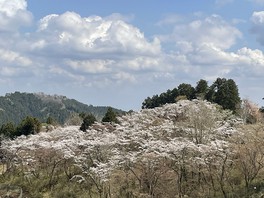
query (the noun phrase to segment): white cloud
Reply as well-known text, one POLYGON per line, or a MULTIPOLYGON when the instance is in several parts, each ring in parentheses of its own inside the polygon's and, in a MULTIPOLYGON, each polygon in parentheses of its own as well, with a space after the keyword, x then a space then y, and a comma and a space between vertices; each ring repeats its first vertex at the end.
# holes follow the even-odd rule
MULTIPOLYGON (((206 17, 202 15, 196 16, 194 20, 186 21, 185 17, 170 15, 157 24, 162 26, 169 25, 166 31, 173 30, 166 35, 154 36, 150 39, 146 37, 142 31, 128 22, 131 19, 125 19, 122 15, 116 14, 106 17, 95 16, 83 17, 73 12, 67 12, 60 15, 48 15, 39 21, 37 30, 26 34, 13 34, 9 38, 9 34, 1 35, 0 40, 0 70, 1 80, 12 79, 17 80, 18 76, 31 77, 22 80, 32 86, 36 83, 43 87, 46 82, 52 91, 55 86, 60 90, 67 90, 71 87, 80 89, 97 87, 102 88, 114 86, 123 88, 131 86, 137 87, 138 91, 144 93, 142 90, 150 86, 154 89, 171 88, 168 84, 174 86, 183 82, 196 81, 201 78, 209 80, 214 80, 218 77, 260 78, 264 71, 264 56, 262 51, 250 49, 245 47, 237 50, 233 50, 236 43, 243 35, 235 26, 235 23, 230 24, 217 15, 206 17)), ((30 14, 27 10, 25 1, 16 0, 18 4, 9 4, 4 8, 0 9, 0 15, 6 16, 7 22, 6 27, 11 31, 18 31, 17 25, 21 26, 27 21, 20 17, 22 13, 30 18, 30 14)), ((264 43, 263 37, 264 33, 264 12, 255 12, 252 16, 253 29, 259 41, 264 43)), ((0 19, 0 24, 4 21, 0 19)))
POLYGON ((237 51, 238 56, 239 54, 239 60, 242 65, 247 65, 247 67, 243 68, 245 74, 252 76, 259 77, 263 78, 264 68, 264 55, 262 51, 260 50, 253 50, 245 47, 237 51))
POLYGON ((162 52, 159 39, 154 37, 150 42, 139 29, 119 19, 122 17, 116 14, 103 18, 99 16, 82 17, 76 13, 72 12, 67 12, 61 15, 49 15, 41 19, 39 22, 37 31, 27 35, 26 42, 23 46, 27 46, 26 52, 35 59, 43 60, 42 64, 51 65, 56 64, 56 69, 49 70, 52 74, 69 76, 69 74, 80 76, 87 78, 87 84, 89 80, 95 82, 100 81, 86 77, 91 74, 96 75, 106 74, 111 77, 102 76, 102 81, 127 80, 134 83, 135 79, 133 75, 126 75, 131 71, 154 70, 160 70, 160 59, 162 52))
POLYGON ((105 17, 106 20, 117 21, 115 20, 120 20, 126 22, 131 22, 135 17, 135 16, 131 14, 129 15, 122 15, 119 13, 114 13, 109 16, 105 17))
POLYGON ((173 33, 172 34, 162 38, 169 41, 173 40, 177 43, 178 42, 191 42, 193 45, 198 46, 202 44, 208 44, 213 45, 218 48, 225 49, 229 48, 236 43, 236 40, 242 36, 242 33, 236 28, 232 26, 223 20, 220 16, 216 15, 211 16, 206 18, 202 20, 194 20, 188 23, 175 24, 173 33))
POLYGON ((25 0, 11 0, 13 1, 7 0, 0 0, 0 31, 15 31, 21 26, 26 26, 31 24, 32 20, 32 16, 30 12, 25 8, 27 8, 27 4, 25 0))
POLYGON ((117 81, 119 83, 123 83, 124 81, 127 82, 132 82, 132 83, 136 82, 136 80, 135 76, 129 73, 123 72, 118 72, 120 73, 116 73, 113 77, 113 79, 117 81))
POLYGON ((67 64, 72 68, 77 71, 89 73, 95 73, 93 74, 100 73, 110 73, 111 71, 111 65, 114 64, 114 61, 112 60, 91 59, 93 60, 76 61, 72 60, 66 61, 66 65, 67 64))
POLYGON ((7 0, 1 0, 0 3, 0 12, 4 13, 8 16, 10 17, 16 15, 16 13, 20 10, 26 10, 27 4, 25 0, 11 0, 13 1, 7 0))
POLYGON ((27 57, 22 55, 18 52, 13 51, 9 50, 1 49, 0 47, 0 55, 1 53, 0 60, 0 74, 1 78, 5 78, 5 80, 12 78, 16 78, 16 79, 20 77, 22 78, 33 74, 32 65, 32 60, 27 57))
POLYGON ((252 24, 251 32, 256 35, 256 40, 262 45, 264 45, 264 11, 259 11, 261 12, 255 12, 253 13, 251 18, 252 24))
POLYGON ((14 68, 10 67, 1 67, 0 70, 1 76, 8 77, 12 77, 17 76, 18 72, 18 70, 14 68))
POLYGON ((37 45, 39 50, 50 50, 68 57, 68 52, 88 53, 106 56, 113 56, 113 54, 120 54, 120 56, 142 55, 151 56, 155 55, 160 52, 160 43, 156 38, 151 42, 146 40, 143 33, 137 28, 121 20, 112 20, 95 16, 84 18, 73 12, 67 12, 61 15, 49 15, 40 20, 38 32, 34 37, 38 38, 34 43, 45 43, 45 45, 37 45))
POLYGON ((234 53, 225 51, 220 48, 218 48, 213 45, 208 44, 204 44, 195 49, 191 55, 189 56, 192 61, 192 63, 199 65, 211 65, 209 66, 219 65, 220 62, 221 64, 222 65, 233 65, 236 60, 236 59, 238 56, 234 53))
POLYGON ((252 19, 253 23, 257 25, 260 24, 260 25, 264 23, 264 11, 260 11, 258 12, 254 12, 252 15, 252 19))
MULTIPOLYGON (((174 24, 174 31, 170 34, 158 36, 165 45, 174 41, 174 46, 170 46, 172 51, 166 54, 166 64, 171 66, 165 67, 168 71, 180 73, 176 76, 182 78, 179 74, 183 76, 188 76, 194 79, 204 78, 211 80, 221 76, 229 76, 239 70, 241 75, 246 75, 247 68, 250 67, 251 62, 251 58, 241 54, 241 53, 230 50, 242 36, 242 33, 233 25, 226 22, 219 15, 213 15, 205 18, 199 15, 199 19, 193 20, 188 22, 184 21, 179 21, 174 24)), ((163 63, 165 62, 163 58, 163 63)))
POLYGON ((16 52, 8 50, 0 49, 0 55, 1 53, 0 60, 2 62, 3 62, 15 65, 23 66, 27 66, 31 65, 32 61, 28 58, 23 56, 16 52))

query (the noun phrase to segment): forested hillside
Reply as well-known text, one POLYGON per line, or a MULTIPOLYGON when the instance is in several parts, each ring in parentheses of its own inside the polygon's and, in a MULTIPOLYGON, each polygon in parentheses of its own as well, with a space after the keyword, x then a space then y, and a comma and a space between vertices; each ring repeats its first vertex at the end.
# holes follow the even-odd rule
MULTIPOLYGON (((0 97, 0 125, 8 122, 12 122, 15 124, 21 123, 19 122, 28 116, 34 117, 38 119, 42 122, 46 122, 49 117, 55 120, 60 124, 64 124, 67 119, 74 114, 78 114, 82 112, 86 113, 90 113, 94 115, 97 120, 101 120, 107 111, 108 107, 96 107, 91 105, 87 105, 79 102, 73 99, 69 99, 65 96, 51 95, 47 95, 43 93, 26 93, 14 92, 0 97)), ((114 109, 118 112, 123 112, 120 110, 114 109)))
POLYGON ((4 188, 11 186, 19 188, 25 197, 46 197, 59 198, 63 197, 94 198, 110 197, 117 198, 159 198, 192 197, 202 198, 206 197, 223 198, 260 197, 264 195, 264 159, 263 155, 264 145, 264 126, 260 119, 255 125, 245 125, 243 119, 234 115, 230 110, 224 110, 218 105, 202 100, 181 100, 173 104, 167 104, 161 107, 134 112, 118 117, 118 123, 96 123, 89 127, 86 132, 81 131, 79 126, 70 126, 63 128, 58 128, 50 132, 43 132, 33 135, 17 137, 15 140, 2 140, 2 167, 0 177, 0 182, 4 188))
POLYGON ((190 100, 195 99, 200 99, 209 101, 221 105, 224 109, 228 109, 235 112, 239 109, 241 102, 239 95, 239 91, 237 86, 234 80, 222 78, 218 78, 209 86, 207 81, 202 79, 198 81, 195 87, 190 84, 182 83, 176 87, 171 90, 170 89, 160 94, 157 94, 151 97, 147 97, 142 104, 142 108, 152 108, 161 106, 167 103, 174 103, 181 99, 186 99, 190 100))

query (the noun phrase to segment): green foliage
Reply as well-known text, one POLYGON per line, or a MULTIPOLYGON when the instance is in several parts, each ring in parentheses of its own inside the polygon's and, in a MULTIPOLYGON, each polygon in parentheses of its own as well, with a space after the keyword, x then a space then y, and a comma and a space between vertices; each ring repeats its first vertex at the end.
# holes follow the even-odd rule
POLYGON ((182 83, 176 88, 160 94, 161 95, 155 95, 152 97, 148 97, 143 101, 142 105, 142 109, 149 108, 153 108, 161 106, 167 103, 172 103, 177 102, 177 100, 185 98, 189 100, 196 99, 196 98, 201 99, 205 99, 211 102, 221 105, 224 109, 228 109, 234 112, 239 108, 241 100, 240 100, 238 88, 234 80, 230 79, 221 78, 217 78, 215 82, 209 87, 207 81, 202 79, 199 80, 195 88, 190 84, 182 83))
POLYGON ((53 118, 49 116, 46 121, 47 124, 52 125, 57 125, 57 121, 53 118))
POLYGON ((90 126, 96 122, 96 119, 94 115, 90 114, 86 115, 85 116, 83 115, 81 116, 84 116, 83 121, 83 123, 81 125, 80 130, 84 131, 85 133, 86 131, 90 126))
POLYGON ((16 128, 12 122, 8 122, 8 123, 2 125, 0 129, 0 134, 1 134, 6 137, 11 138, 13 138, 15 136, 16 132, 16 128))
MULTIPOLYGON (((64 96, 52 95, 46 95, 42 93, 34 94, 30 93, 26 93, 14 92, 16 93, 7 94, 4 96, 0 97, 0 125, 10 122, 12 122, 17 125, 27 116, 31 116, 36 118, 42 122, 46 122, 50 117, 57 123, 62 125, 74 114, 78 114, 82 112, 86 113, 90 113, 94 115, 97 120, 101 120, 107 111, 108 107, 96 107, 91 105, 87 105, 79 102, 73 99, 69 99, 64 96)), ((115 109, 115 111, 122 113, 123 111, 115 109)))
POLYGON ((177 88, 172 89, 174 90, 167 90, 167 92, 163 93, 162 93, 159 95, 154 95, 152 98, 148 97, 144 101, 142 104, 142 109, 158 107, 159 106, 161 106, 167 103, 174 103, 178 95, 179 97, 179 92, 177 88))
POLYGON ((16 136, 25 135, 35 134, 39 132, 41 128, 41 123, 38 119, 33 117, 27 116, 20 124, 17 128, 16 132, 16 136))
POLYGON ((111 107, 109 108, 108 109, 105 115, 102 120, 102 122, 111 122, 118 123, 117 115, 116 114, 111 107))
POLYGON ((87 113, 82 112, 79 114, 79 118, 80 116, 83 120, 85 118, 86 114, 87 113))
POLYGON ((196 97, 199 98, 204 99, 205 96, 208 91, 208 84, 206 80, 201 79, 201 80, 197 82, 197 84, 195 88, 196 97))
POLYGON ((186 96, 188 100, 191 100, 195 98, 195 89, 189 84, 183 83, 179 85, 178 88, 179 95, 186 96))
POLYGON ((241 102, 239 95, 238 88, 234 80, 230 79, 226 80, 225 78, 217 78, 215 82, 210 86, 208 94, 206 95, 206 99, 209 101, 216 103, 220 105, 225 109, 228 109, 233 111, 234 112, 237 110, 241 102))
POLYGON ((2 125, 0 129, 0 135, 2 135, 4 137, 13 139, 14 138, 21 135, 27 135, 34 134, 39 132, 41 128, 41 122, 36 118, 29 116, 26 117, 26 118, 22 120, 20 124, 17 126, 15 126, 12 122, 8 122, 8 123, 2 125))

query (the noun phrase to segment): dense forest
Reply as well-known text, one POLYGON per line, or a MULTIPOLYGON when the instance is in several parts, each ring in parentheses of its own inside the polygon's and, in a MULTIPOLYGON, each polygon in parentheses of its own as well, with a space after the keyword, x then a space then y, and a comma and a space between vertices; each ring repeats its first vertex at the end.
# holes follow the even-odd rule
POLYGON ((196 87, 194 87, 190 84, 182 83, 177 87, 171 90, 170 89, 163 93, 146 98, 142 104, 142 108, 152 108, 161 106, 167 103, 174 103, 181 99, 186 99, 190 100, 199 98, 200 99, 204 99, 211 102, 216 103, 220 105, 225 109, 229 109, 235 112, 239 108, 241 101, 238 88, 234 80, 230 79, 221 78, 217 78, 212 85, 209 86, 206 80, 200 79, 202 80, 198 81, 196 87))
MULTIPOLYGON (((198 81, 196 88, 184 83, 173 89, 146 99, 143 103, 143 109, 138 112, 129 112, 121 114, 108 107, 100 121, 91 112, 82 112, 71 118, 67 125, 62 126, 49 116, 45 123, 32 116, 26 116, 17 126, 9 122, 2 125, 0 132, 0 195, 6 196, 38 198, 43 197, 52 198, 172 198, 195 197, 199 198, 210 197, 219 198, 264 197, 264 120, 263 109, 247 99, 240 99, 237 84, 231 79, 218 78, 210 87, 205 80, 198 81)), ((49 95, 44 101, 51 100, 49 95)), ((61 97, 57 102, 61 104, 61 97)))
MULTIPOLYGON (((28 116, 35 117, 41 122, 46 122, 48 118, 51 118, 59 124, 62 125, 66 123, 71 117, 82 112, 86 113, 90 113, 94 115, 97 120, 101 120, 107 111, 108 107, 98 107, 84 104, 73 99, 69 99, 65 96, 53 95, 49 95, 42 93, 26 93, 14 92, 0 97, 0 125, 5 124, 11 122, 16 125, 20 123, 24 119, 28 116)), ((113 110, 121 114, 123 111, 116 109, 113 110)))

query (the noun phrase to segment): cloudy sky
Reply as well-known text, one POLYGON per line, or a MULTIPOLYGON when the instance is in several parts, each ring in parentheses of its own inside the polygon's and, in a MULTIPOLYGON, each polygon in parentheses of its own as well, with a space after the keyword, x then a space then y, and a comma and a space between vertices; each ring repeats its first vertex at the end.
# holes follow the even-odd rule
POLYGON ((264 56, 263 52, 264 40, 264 0, 174 0, 156 0, 132 1, 114 0, 0 0, 0 95, 16 91, 27 92, 43 92, 49 94, 57 94, 76 99, 87 104, 98 105, 108 105, 126 110, 139 110, 144 99, 148 96, 154 95, 176 87, 181 83, 189 83, 195 86, 197 81, 204 79, 211 84, 217 77, 232 78, 238 85, 241 98, 247 98, 264 107, 264 86, 264 56))

